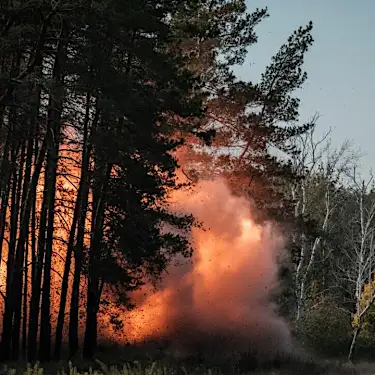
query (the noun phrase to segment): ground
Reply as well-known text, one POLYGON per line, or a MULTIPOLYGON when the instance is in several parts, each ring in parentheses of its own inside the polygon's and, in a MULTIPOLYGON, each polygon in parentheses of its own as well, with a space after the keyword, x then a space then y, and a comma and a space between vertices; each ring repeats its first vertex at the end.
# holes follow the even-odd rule
POLYGON ((33 375, 55 375, 59 374, 74 375, 86 374, 97 375, 219 375, 245 374, 264 375, 337 375, 341 374, 348 375, 366 375, 375 374, 375 363, 358 363, 354 365, 336 360, 321 360, 310 357, 297 357, 265 363, 258 363, 248 355, 241 357, 234 353, 226 358, 232 358, 232 360, 219 361, 210 359, 206 360, 198 356, 194 356, 182 358, 177 358, 166 351, 157 353, 130 347, 120 348, 102 348, 98 353, 98 359, 90 362, 75 357, 72 362, 64 361, 42 364, 30 365, 20 362, 0 365, 0 375, 14 375, 18 374, 33 375))

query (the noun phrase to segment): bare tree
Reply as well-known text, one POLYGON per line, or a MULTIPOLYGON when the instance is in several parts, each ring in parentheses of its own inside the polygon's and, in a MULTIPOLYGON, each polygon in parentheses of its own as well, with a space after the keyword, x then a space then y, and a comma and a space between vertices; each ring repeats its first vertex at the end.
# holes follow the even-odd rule
MULTIPOLYGON (((319 138, 315 136, 317 115, 313 120, 314 126, 307 132, 294 140, 294 145, 298 152, 294 156, 292 162, 295 170, 302 178, 294 183, 291 188, 292 199, 295 203, 295 218, 305 220, 312 217, 318 218, 319 227, 313 237, 307 234, 305 230, 298 231, 294 236, 293 240, 298 250, 297 261, 295 273, 296 322, 304 315, 308 278, 316 261, 317 252, 325 249, 322 245, 323 236, 331 223, 331 217, 338 203, 336 186, 359 157, 358 153, 352 151, 350 143, 346 142, 337 148, 333 148, 330 139, 330 130, 319 138)), ((323 254, 324 259, 329 254, 323 254)))
POLYGON ((347 189, 348 193, 348 198, 352 200, 346 209, 348 211, 345 216, 346 228, 344 228, 343 235, 346 235, 341 250, 343 255, 338 265, 341 281, 343 285, 348 285, 350 294, 353 296, 354 307, 353 320, 353 334, 349 351, 348 359, 352 360, 356 343, 366 317, 366 315, 375 300, 375 290, 372 286, 372 282, 375 269, 375 201, 374 180, 372 175, 366 180, 362 179, 356 171, 354 167, 348 176, 349 184, 347 189), (370 286, 370 288, 366 288, 366 299, 363 293, 366 286, 370 286))

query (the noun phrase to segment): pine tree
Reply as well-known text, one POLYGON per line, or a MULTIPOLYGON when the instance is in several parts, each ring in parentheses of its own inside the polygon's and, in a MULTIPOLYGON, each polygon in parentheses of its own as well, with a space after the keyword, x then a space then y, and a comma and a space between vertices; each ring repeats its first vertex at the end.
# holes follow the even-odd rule
POLYGON ((167 55, 166 45, 171 33, 165 17, 177 6, 169 2, 153 4, 138 1, 130 9, 119 2, 113 2, 111 8, 95 10, 95 44, 102 46, 100 56, 96 51, 91 62, 95 85, 100 88, 100 94, 96 96, 100 116, 92 141, 93 174, 92 185, 92 208, 91 243, 88 252, 87 276, 89 280, 87 299, 84 353, 87 357, 93 356, 97 335, 97 315, 104 284, 110 284, 120 291, 126 291, 137 287, 146 269, 156 275, 161 273, 168 261, 168 251, 184 251, 189 244, 178 236, 163 237, 159 232, 160 223, 165 222, 188 228, 192 221, 191 217, 178 219, 168 213, 161 205, 168 191, 175 188, 174 172, 177 164, 170 153, 180 143, 171 141, 166 135, 170 132, 170 125, 162 113, 175 112, 182 116, 199 114, 200 101, 189 98, 194 89, 195 80, 183 70, 177 56, 167 55), (102 77, 107 77, 103 85, 102 77))
POLYGON ((190 131, 183 154, 185 170, 192 180, 198 177, 226 176, 234 191, 240 194, 248 194, 267 215, 285 220, 286 206, 289 202, 285 198, 284 186, 297 177, 293 172, 287 157, 297 151, 288 145, 290 139, 310 128, 311 124, 298 125, 298 112, 299 100, 294 95, 295 90, 301 87, 308 75, 302 70, 305 55, 314 41, 311 35, 312 23, 295 31, 272 59, 259 83, 238 81, 233 73, 234 66, 244 63, 248 47, 257 42, 255 27, 268 16, 267 9, 256 10, 252 13, 248 12, 244 1, 214 0, 201 7, 191 16, 183 14, 176 18, 176 24, 183 24, 185 33, 180 37, 184 40, 185 52, 190 57, 188 67, 202 76, 206 84, 204 90, 209 93, 206 103, 206 114, 202 121, 194 121, 195 127, 190 131), (276 150, 284 156, 280 158, 275 152, 276 150), (196 34, 191 35, 192 27, 196 34))

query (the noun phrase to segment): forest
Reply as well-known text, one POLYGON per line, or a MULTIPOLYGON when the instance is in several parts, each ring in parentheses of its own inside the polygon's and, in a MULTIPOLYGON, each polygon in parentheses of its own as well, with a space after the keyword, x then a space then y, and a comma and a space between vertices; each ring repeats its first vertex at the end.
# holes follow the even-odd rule
POLYGON ((279 286, 273 296, 279 315, 288 323, 294 339, 304 348, 318 355, 341 358, 370 358, 375 348, 375 193, 373 176, 361 168, 361 152, 348 142, 334 148, 330 132, 321 135, 319 114, 306 123, 300 123, 298 93, 307 79, 303 61, 313 50, 313 23, 301 26, 290 35, 256 82, 240 80, 235 73, 257 41, 257 26, 270 16, 267 9, 250 9, 243 0, 9 0, 0 2, 0 298, 0 361, 24 359, 30 362, 58 360, 68 351, 70 359, 79 352, 86 358, 93 358, 101 344, 123 327, 121 311, 138 309, 128 297, 143 287, 160 283, 167 268, 176 258, 189 260, 196 250, 185 235, 201 224, 192 213, 179 214, 168 208, 170 194, 205 181, 224 180, 234 197, 245 197, 257 223, 275 222, 285 237, 286 258, 278 269, 279 286))

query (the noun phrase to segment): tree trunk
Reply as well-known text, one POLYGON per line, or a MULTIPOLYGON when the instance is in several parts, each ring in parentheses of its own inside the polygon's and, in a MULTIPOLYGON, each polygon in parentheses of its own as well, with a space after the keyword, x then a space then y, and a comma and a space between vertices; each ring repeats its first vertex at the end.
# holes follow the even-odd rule
POLYGON ((78 213, 79 209, 78 200, 80 195, 80 191, 78 189, 77 197, 77 201, 75 207, 68 243, 68 247, 66 256, 64 264, 64 271, 62 281, 60 296, 59 312, 58 315, 57 323, 55 340, 54 357, 55 360, 59 360, 61 351, 63 335, 63 331, 65 319, 65 312, 67 297, 69 282, 69 276, 73 249, 78 218, 78 213))
POLYGON ((49 111, 48 117, 50 122, 49 128, 51 132, 50 142, 47 157, 46 180, 48 181, 47 210, 47 215, 48 219, 44 270, 42 298, 41 311, 41 320, 40 341, 39 356, 42 361, 49 361, 51 350, 51 332, 50 309, 51 271, 52 264, 54 224, 55 212, 55 201, 58 159, 60 143, 61 121, 62 103, 64 98, 63 93, 63 87, 62 66, 64 57, 66 32, 66 26, 63 20, 61 28, 56 54, 54 66, 53 77, 57 83, 57 90, 50 96, 49 111))
POLYGON ((348 359, 349 362, 352 362, 353 358, 354 358, 355 348, 359 334, 361 329, 362 324, 363 323, 359 322, 358 326, 354 331, 352 339, 349 350, 348 359))
MULTIPOLYGON (((6 216, 9 203, 9 198, 11 190, 11 174, 8 174, 8 176, 3 178, 8 181, 6 181, 6 187, 5 187, 1 197, 0 220, 0 259, 2 259, 3 253, 3 243, 5 234, 6 220, 6 216)), ((0 265, 1 267, 1 263, 0 261, 0 265)))
POLYGON ((60 355, 62 344, 64 323, 65 321, 65 312, 67 297, 69 282, 69 276, 71 264, 72 254, 74 245, 75 235, 77 225, 80 206, 79 203, 80 195, 81 183, 77 194, 77 198, 74 211, 72 223, 70 230, 66 256, 64 264, 64 271, 62 281, 60 296, 60 300, 55 339, 54 357, 55 361, 60 359, 60 355))
POLYGON ((22 324, 22 351, 23 359, 26 360, 27 358, 27 316, 28 308, 27 310, 28 304, 28 270, 29 264, 28 266, 29 248, 29 243, 28 239, 29 235, 29 230, 27 233, 27 240, 25 248, 24 271, 23 275, 24 273, 23 286, 24 286, 23 293, 23 301, 22 324))
MULTIPOLYGON (((11 144, 14 129, 9 128, 6 139, 5 144, 1 162, 0 177, 0 192, 1 202, 3 207, 8 205, 8 199, 5 200, 6 195, 10 194, 5 192, 9 191, 10 181, 10 175, 11 177, 10 168, 10 163, 11 165, 9 154, 10 154, 11 144)), ((2 209, 1 216, 1 224, 3 225, 5 218, 5 214, 2 209)))
MULTIPOLYGON (((78 224, 77 239, 74 253, 75 255, 75 261, 74 274, 70 307, 69 336, 69 347, 70 357, 74 356, 78 350, 79 346, 78 332, 79 320, 79 298, 81 274, 83 259, 84 236, 89 190, 89 163, 92 146, 91 141, 88 136, 88 123, 89 107, 88 105, 86 112, 87 117, 85 123, 82 162, 80 188, 80 202, 77 201, 77 207, 79 207, 78 224)), ((97 124, 99 113, 97 108, 92 126, 91 135, 93 135, 97 124)), ((89 96, 87 99, 89 105, 89 96)))
POLYGON ((30 222, 30 216, 31 218, 31 240, 32 262, 32 268, 34 268, 33 264, 36 245, 36 236, 35 232, 36 224, 36 191, 37 185, 30 187, 31 169, 32 171, 33 155, 36 164, 37 160, 37 148, 38 142, 36 138, 37 132, 37 117, 39 112, 40 100, 40 89, 37 87, 35 97, 35 107, 33 116, 31 120, 29 134, 27 149, 26 165, 23 192, 22 206, 25 207, 25 218, 20 221, 24 223, 20 230, 25 233, 19 237, 24 238, 26 242, 21 246, 25 248, 23 279, 21 273, 20 280, 19 290, 22 290, 22 281, 24 286, 23 295, 23 307, 22 344, 23 358, 27 360, 27 327, 28 305, 28 274, 30 222), (29 189, 31 189, 30 197, 28 198, 29 189))
POLYGON ((14 272, 15 252, 18 228, 18 222, 21 190, 20 183, 22 180, 21 176, 17 173, 16 160, 18 152, 18 148, 16 144, 16 140, 14 140, 12 147, 12 184, 11 207, 10 230, 7 263, 6 290, 6 296, 3 319, 3 327, 1 347, 1 358, 4 360, 10 359, 11 349, 12 327, 15 300, 15 296, 11 293, 14 276, 14 272))
MULTIPOLYGON (((28 337, 28 361, 34 361, 36 356, 39 310, 42 272, 44 259, 46 237, 45 236, 47 220, 47 211, 48 181, 44 181, 44 188, 42 202, 42 209, 40 215, 38 243, 38 252, 36 257, 35 272, 32 288, 32 292, 30 304, 28 337)), ((31 186, 33 190, 37 188, 36 187, 45 156, 50 131, 47 129, 40 152, 39 152, 37 164, 33 176, 33 180, 31 186)))
POLYGON ((14 232, 17 228, 14 228, 15 223, 14 223, 16 215, 16 188, 17 184, 16 175, 14 172, 13 176, 11 198, 11 221, 10 234, 11 240, 9 241, 7 261, 6 295, 2 325, 3 329, 2 333, 1 350, 1 360, 9 360, 10 358, 11 341, 12 325, 13 311, 12 306, 12 297, 10 292, 11 288, 11 281, 13 268, 14 258, 14 232))
POLYGON ((97 165, 96 170, 95 183, 97 184, 93 192, 93 213, 91 231, 91 248, 89 254, 88 279, 87 304, 86 309, 86 322, 83 354, 85 358, 91 359, 95 352, 97 344, 97 315, 100 298, 99 277, 98 272, 99 262, 99 258, 102 242, 104 217, 106 194, 106 190, 109 180, 112 166, 110 164, 104 165, 102 161, 96 160, 97 165))
POLYGON ((59 135, 60 129, 54 129, 54 137, 56 144, 50 148, 47 158, 47 164, 45 181, 48 183, 47 194, 47 230, 45 252, 42 296, 41 311, 41 322, 40 337, 39 358, 43 361, 47 361, 50 359, 51 345, 51 333, 50 310, 50 299, 51 273, 53 246, 54 218, 55 208, 55 201, 57 166, 57 162, 59 142, 59 135))
POLYGON ((26 341, 27 313, 27 272, 28 254, 24 254, 28 248, 30 218, 32 201, 35 201, 36 190, 30 191, 32 162, 34 150, 35 119, 32 118, 28 134, 25 174, 22 191, 22 210, 20 220, 20 233, 16 253, 14 283, 12 290, 16 302, 14 315, 12 347, 12 355, 14 360, 18 358, 21 324, 22 308, 24 313, 23 318, 23 348, 25 356, 26 341), (24 288, 23 299, 23 309, 22 306, 22 291, 24 288))
MULTIPOLYGON (((13 308, 11 304, 12 303, 12 299, 7 300, 5 305, 6 309, 6 315, 4 312, 4 319, 7 323, 7 325, 4 325, 3 333, 2 348, 1 354, 4 358, 10 355, 10 351, 11 343, 10 337, 12 332, 12 322, 13 308)), ((36 191, 36 187, 42 166, 46 149, 46 140, 44 140, 40 151, 31 182, 32 189, 24 192, 27 200, 31 200, 32 196, 31 191, 36 191)), ((22 231, 25 224, 25 210, 26 206, 22 211, 21 218, 20 229, 22 233, 22 231)), ((8 263, 9 270, 13 269, 14 255, 11 254, 8 263)), ((12 281, 9 275, 9 284, 7 281, 7 294, 12 290, 12 281)), ((13 207, 17 208, 15 202, 12 206, 13 207)), ((14 252, 12 245, 10 248, 14 252)), ((12 231, 12 238, 14 235, 12 231)), ((14 242, 16 240, 11 240, 14 242)), ((14 295, 11 296, 14 298, 14 295)))
MULTIPOLYGON (((31 201, 32 208, 31 219, 31 285, 34 285, 35 280, 37 256, 37 218, 36 220, 37 212, 37 207, 36 194, 37 184, 32 189, 32 196, 34 197, 31 201)), ((35 139, 34 152, 34 163, 37 164, 39 143, 37 139, 35 139)))
MULTIPOLYGON (((16 249, 15 258, 11 288, 11 294, 14 302, 13 311, 12 344, 12 359, 17 361, 19 354, 20 326, 21 321, 22 299, 22 281, 24 257, 24 246, 27 239, 27 231, 24 230, 25 226, 20 226, 20 232, 16 249)), ((21 187, 23 184, 23 196, 27 195, 26 194, 28 182, 25 170, 25 177, 22 178, 23 174, 26 143, 24 143, 22 151, 20 168, 19 172, 18 181, 19 185, 18 189, 19 193, 17 198, 20 203, 21 199, 21 187)), ((21 209, 20 224, 22 221, 22 211, 21 209)), ((24 207, 24 199, 22 199, 22 207, 24 207)))

